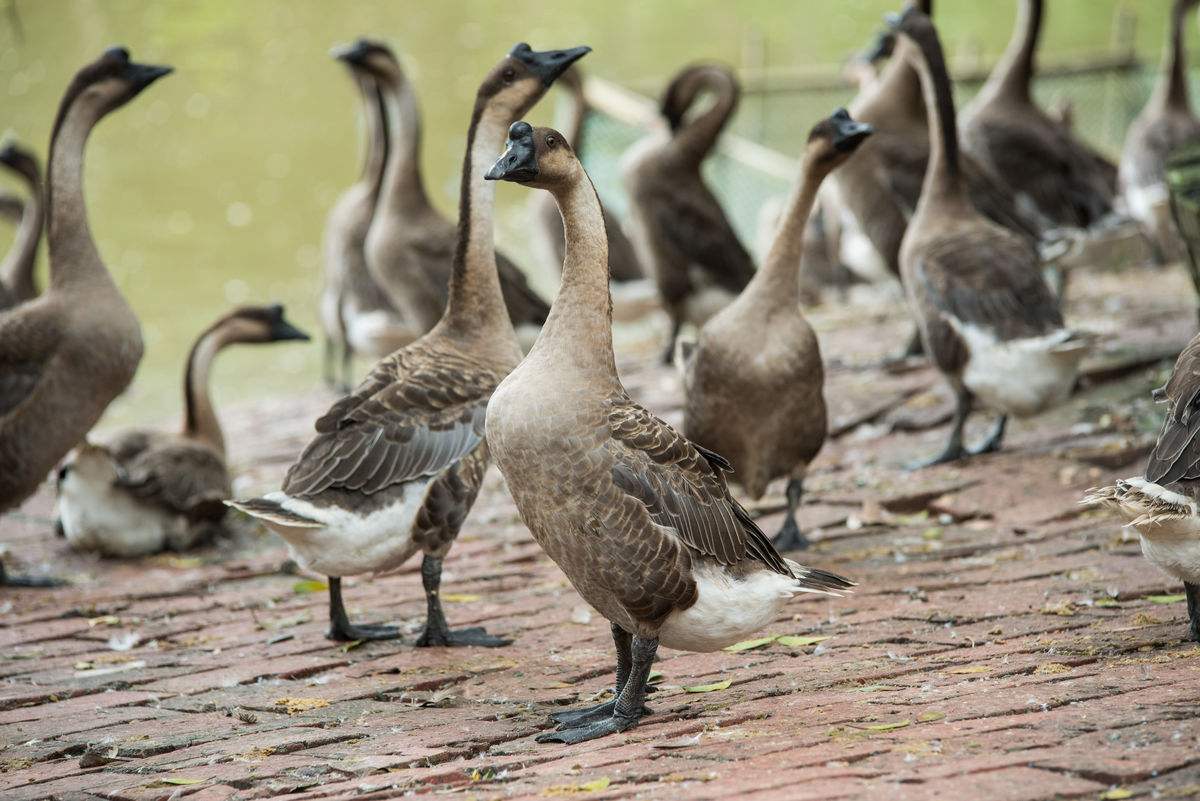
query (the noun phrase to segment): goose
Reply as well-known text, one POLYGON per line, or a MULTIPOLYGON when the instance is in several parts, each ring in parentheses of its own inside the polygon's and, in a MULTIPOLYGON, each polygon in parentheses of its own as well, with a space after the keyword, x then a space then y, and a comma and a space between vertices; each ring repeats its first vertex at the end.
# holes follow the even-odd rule
POLYGON ((116 286, 101 259, 90 232, 83 189, 83 161, 87 138, 96 123, 172 70, 168 67, 131 62, 127 49, 111 48, 76 74, 61 100, 51 139, 46 197, 50 284, 38 298, 0 314, 0 512, 14 508, 34 492, 53 467, 83 439, 113 399, 129 386, 144 350, 138 320, 116 286))
POLYGON ((1172 6, 1168 45, 1165 51, 1165 68, 1149 101, 1131 125, 1126 138, 1119 167, 1120 189, 1131 215, 1147 231, 1163 259, 1175 259, 1184 256, 1183 243, 1175 229, 1171 214, 1165 174, 1165 163, 1172 151, 1181 145, 1200 138, 1200 121, 1192 111, 1188 93, 1183 32, 1186 16, 1200 0, 1175 0, 1172 6))
POLYGON ((36 158, 33 153, 14 142, 10 142, 0 148, 0 164, 17 174, 25 184, 28 192, 20 214, 20 224, 14 241, 8 253, 0 263, 0 284, 10 297, 7 304, 0 302, 0 310, 28 301, 38 294, 34 274, 43 224, 43 216, 41 172, 36 158))
POLYGON ((951 85, 938 36, 929 17, 911 4, 895 22, 902 41, 914 44, 906 56, 919 73, 932 132, 931 153, 917 209, 907 229, 901 251, 903 282, 927 352, 954 391, 957 406, 950 438, 942 453, 923 465, 937 464, 1000 448, 1009 414, 1024 416, 1035 414, 1064 399, 1072 391, 1080 361, 1089 349, 1088 339, 1065 328, 1057 300, 1041 274, 1036 250, 1026 239, 984 218, 970 202, 958 157, 958 143, 951 85), (963 445, 963 429, 975 397, 1000 414, 993 432, 979 449, 968 452, 963 445))
MULTIPOLYGON (((614 282, 636 281, 645 277, 633 245, 623 232, 617 219, 604 206, 605 225, 609 243, 610 274, 614 282)), ((539 224, 543 249, 548 255, 548 260, 557 268, 561 267, 565 246, 561 216, 552 198, 541 194, 535 194, 533 212, 539 224)), ((583 135, 586 122, 591 110, 584 93, 584 86, 582 74, 577 67, 566 72, 558 82, 558 86, 564 88, 570 100, 570 123, 565 132, 576 153, 583 153, 583 135)))
POLYGON ((541 548, 556 562, 585 601, 610 621, 617 654, 617 693, 614 701, 554 717, 560 729, 537 736, 540 742, 577 743, 631 728, 648 712, 643 705, 650 668, 658 647, 710 652, 738 641, 776 619, 789 596, 804 592, 836 594, 853 586, 847 579, 784 559, 729 492, 725 479, 732 466, 724 458, 692 442, 629 398, 619 379, 612 344, 612 315, 603 214, 593 185, 562 134, 519 121, 510 128, 507 149, 485 177, 549 190, 562 210, 567 244, 562 283, 548 320, 529 354, 493 393, 486 414, 486 438, 523 519, 541 548))
POLYGON ((762 267, 739 296, 702 326, 695 347, 682 346, 683 380, 686 394, 684 433, 689 440, 726 457, 733 468, 733 477, 753 500, 761 498, 771 480, 788 477, 786 521, 773 542, 778 550, 791 550, 808 546, 794 519, 807 467, 823 446, 828 428, 823 394, 824 372, 817 337, 800 310, 800 282, 798 272, 807 222, 823 178, 848 159, 872 132, 871 127, 853 120, 843 108, 811 129, 802 161, 800 178, 788 201, 776 236, 762 267))
POLYGON ((103 444, 83 443, 58 472, 58 504, 61 529, 71 547, 115 557, 143 556, 166 550, 182 551, 201 543, 217 532, 226 509, 223 502, 231 493, 224 437, 209 394, 209 371, 217 354, 231 344, 308 340, 308 336, 285 319, 282 305, 242 307, 220 318, 200 335, 189 353, 184 378, 185 419, 180 433, 148 429, 128 429, 103 444))
POLYGON ((365 73, 348 58, 349 49, 334 50, 334 56, 347 65, 360 93, 367 140, 360 179, 342 194, 329 214, 324 235, 324 285, 321 301, 321 319, 325 334, 325 381, 330 386, 339 385, 345 392, 349 392, 351 360, 356 352, 376 360, 411 342, 416 334, 401 319, 395 307, 368 270, 364 250, 365 241, 379 193, 388 149, 388 133, 382 105, 382 97, 374 78, 365 73), (340 382, 334 375, 338 349, 340 353, 340 382))
POLYGON ((0 217, 6 221, 15 225, 20 223, 25 207, 24 201, 16 194, 5 191, 0 192, 0 217))
MULTIPOLYGON (((456 250, 457 230, 429 201, 420 168, 420 117, 415 91, 390 48, 378 42, 361 40, 341 53, 342 59, 374 77, 383 96, 386 120, 391 139, 380 194, 365 243, 368 269, 407 322, 419 335, 430 331, 441 319, 446 306, 456 250)), ((503 254, 496 255, 504 301, 521 341, 530 342, 548 313, 548 305, 533 291, 521 270, 503 254)))
POLYGON ((981 89, 962 113, 962 148, 997 176, 1021 202, 1030 205, 1054 225, 1073 228, 1088 228, 1112 212, 1116 188, 1116 168, 1102 156, 1076 138, 1069 128, 1049 116, 1032 101, 1030 88, 1035 69, 1034 62, 1043 13, 1043 0, 1021 0, 1014 34, 1004 54, 981 89))
POLYGON ((1143 476, 1119 480, 1114 485, 1088 490, 1082 503, 1097 504, 1115 511, 1138 532, 1143 555, 1154 565, 1184 583, 1190 623, 1189 636, 1200 643, 1200 506, 1196 503, 1200 490, 1200 437, 1200 414, 1196 414, 1200 397, 1200 334, 1191 340, 1178 357, 1171 376, 1165 386, 1154 391, 1153 397, 1168 407, 1155 447, 1151 453, 1143 476))
MULTIPOLYGON (((341 594, 341 576, 395 570, 417 552, 423 552, 421 575, 427 601, 427 621, 417 646, 473 645, 495 647, 510 643, 479 628, 450 631, 440 601, 441 565, 477 495, 489 458, 483 430, 486 404, 493 390, 520 359, 521 351, 502 296, 492 233, 494 189, 480 179, 503 144, 508 124, 532 108, 558 76, 591 48, 538 51, 521 42, 488 73, 479 88, 469 126, 460 197, 459 233, 447 307, 440 321, 429 333, 379 362, 353 393, 335 404, 316 423, 317 434, 290 468, 280 491, 230 505, 260 520, 286 540, 301 566, 329 576, 330 638, 345 640, 396 638, 396 627, 355 625, 348 621, 341 594)), ((361 58, 383 71, 392 59, 375 49, 361 58)))
POLYGON ((669 364, 680 332, 685 323, 698 327, 741 292, 754 274, 754 263, 701 174, 701 167, 736 108, 741 89, 732 72, 720 64, 699 64, 684 68, 667 86, 660 108, 670 127, 670 138, 662 142, 649 140, 629 155, 622 171, 629 195, 635 239, 643 249, 642 263, 649 266, 671 323, 671 334, 662 361, 669 364), (717 96, 712 107, 690 120, 684 116, 706 89, 717 96))

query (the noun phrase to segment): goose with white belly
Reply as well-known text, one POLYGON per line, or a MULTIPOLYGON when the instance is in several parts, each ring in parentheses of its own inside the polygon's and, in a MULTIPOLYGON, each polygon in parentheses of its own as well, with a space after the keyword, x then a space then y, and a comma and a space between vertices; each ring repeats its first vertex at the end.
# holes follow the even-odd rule
POLYGON ((0 310, 28 301, 37 296, 38 290, 35 280, 37 253, 43 230, 44 207, 42 201, 42 187, 41 172, 36 158, 32 152, 14 142, 0 148, 0 164, 18 175, 27 188, 27 194, 21 210, 19 226, 11 248, 0 263, 0 286, 9 294, 9 302, 0 302, 0 310))
POLYGON ((348 640, 398 638, 396 627, 354 625, 348 620, 341 595, 341 576, 393 571, 418 552, 423 552, 421 571, 427 602, 427 621, 417 646, 454 645, 502 646, 510 642, 479 629, 449 630, 440 599, 442 564, 476 498, 489 458, 484 436, 484 414, 492 391, 520 360, 521 351, 503 299, 493 242, 494 187, 481 179, 502 146, 509 123, 532 108, 558 76, 591 48, 536 52, 522 42, 489 72, 479 87, 469 127, 461 186, 459 230, 446 310, 431 332, 379 362, 351 395, 337 403, 315 423, 317 434, 288 473, 281 490, 260 498, 230 503, 281 534, 304 567, 329 576, 331 638, 348 640))
POLYGON ((238 343, 261 344, 285 341, 306 341, 309 337, 286 320, 281 306, 244 307, 222 317, 200 335, 191 350, 184 375, 185 420, 180 433, 141 428, 125 431, 101 444, 83 444, 59 470, 58 496, 60 528, 72 547, 115 557, 141 556, 166 550, 185 551, 215 534, 227 509, 223 503, 231 493, 223 433, 209 394, 209 374, 216 355, 226 347, 238 343))
POLYGON ((1073 389, 1079 363, 1088 350, 1089 340, 1065 328, 1057 300, 1043 278, 1034 246, 1026 239, 984 218, 969 201, 960 164, 951 84, 937 32, 928 16, 911 6, 894 21, 899 34, 914 45, 907 55, 920 76, 931 133, 931 152, 916 212, 906 231, 900 254, 903 282, 928 355, 954 390, 957 405, 951 435, 943 452, 926 464, 947 462, 1000 448, 1008 415, 1031 416, 1065 399, 1073 389), (979 450, 969 451, 963 446, 963 430, 975 397, 1000 414, 995 429, 979 450))
POLYGON ((613 350, 606 238, 600 204, 592 183, 561 134, 520 121, 511 127, 506 151, 487 174, 488 179, 512 181, 552 192, 562 211, 567 242, 562 284, 549 318, 531 352, 491 396, 486 417, 487 440, 527 527, 585 600, 610 621, 617 652, 617 694, 615 700, 589 709, 556 715, 560 730, 538 736, 538 741, 581 742, 628 729, 645 715, 646 681, 658 646, 708 652, 741 640, 776 619, 791 595, 807 592, 835 594, 852 586, 846 579, 783 559, 726 487, 729 461, 693 443, 629 398, 618 378, 613 350))
POLYGON ((1089 490, 1083 503, 1096 503, 1116 511, 1138 532, 1144 556, 1152 563, 1184 584, 1190 623, 1189 636, 1200 643, 1200 504, 1196 503, 1200 495, 1200 338, 1198 334, 1179 355, 1168 383, 1153 393, 1154 399, 1166 404, 1166 415, 1143 477, 1132 477, 1107 487, 1089 490))

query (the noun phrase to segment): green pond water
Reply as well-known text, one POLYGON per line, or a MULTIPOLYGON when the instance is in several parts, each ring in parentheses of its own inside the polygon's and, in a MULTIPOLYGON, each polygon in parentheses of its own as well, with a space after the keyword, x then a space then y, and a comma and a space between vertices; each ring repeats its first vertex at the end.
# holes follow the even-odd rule
MULTIPOLYGON (((518 40, 542 49, 587 44, 595 49, 580 65, 591 74, 640 87, 658 87, 681 65, 704 58, 740 64, 747 56, 771 66, 836 65, 871 37, 895 2, 864 0, 730 3, 726 0, 530 4, 489 2, 318 2, 314 0, 243 0, 236 2, 97 0, 0 0, 0 125, 44 155, 59 95, 76 69, 114 43, 128 46, 136 60, 172 64, 177 71, 99 125, 89 145, 86 180, 91 223, 102 254, 143 321, 147 352, 134 385, 111 409, 105 423, 156 422, 178 410, 183 357, 196 333, 236 303, 285 302, 290 318, 315 336, 311 345, 246 346, 223 353, 213 376, 218 403, 309 388, 319 380, 320 347, 316 308, 321 269, 320 242, 326 213, 337 196, 356 177, 360 146, 355 92, 343 68, 328 56, 329 47, 367 33, 393 43, 419 92, 425 123, 423 166, 433 201, 453 215, 467 119, 479 77, 518 40)), ((969 53, 990 64, 1009 36, 1015 4, 1009 0, 941 0, 936 13, 951 55, 969 53)), ((1111 40, 1116 0, 1052 0, 1042 48, 1047 58, 1102 52, 1111 40)), ((543 291, 553 293, 555 271, 534 262, 524 229, 528 189, 501 187, 498 243, 520 260, 543 291)), ((815 117, 851 97, 819 97, 823 111, 808 111, 813 102, 772 110, 768 139, 782 150, 796 152, 815 117)), ((1137 48, 1155 62, 1169 0, 1138 0, 1137 48)), ((760 115, 749 121, 745 106, 735 125, 744 133, 762 132, 760 115)), ((550 122, 556 97, 552 92, 534 114, 534 121, 550 122)), ((12 231, 0 227, 0 253, 9 246, 12 231)))

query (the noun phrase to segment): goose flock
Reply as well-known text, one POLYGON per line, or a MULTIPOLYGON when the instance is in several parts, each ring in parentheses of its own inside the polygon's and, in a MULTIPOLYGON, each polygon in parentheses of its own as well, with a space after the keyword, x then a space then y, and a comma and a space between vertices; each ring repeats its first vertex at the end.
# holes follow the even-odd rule
MULTIPOLYGON (((859 96, 808 129, 797 174, 760 265, 741 241, 701 170, 738 105, 740 84, 729 67, 707 62, 690 63, 670 81, 659 103, 665 131, 633 146, 622 168, 631 208, 627 230, 602 203, 579 157, 589 106, 581 65, 589 46, 542 50, 518 43, 483 75, 466 120, 457 223, 432 205, 419 167, 422 127, 416 91, 389 45, 365 38, 333 51, 359 93, 366 140, 361 177, 338 198, 328 217, 320 314, 325 337, 324 379, 339 391, 275 492, 234 499, 223 433, 208 388, 211 364, 226 346, 308 340, 276 304, 237 307, 199 333, 183 367, 184 421, 175 431, 139 428, 101 439, 89 435, 107 406, 133 382, 144 348, 138 318, 114 282, 90 234, 83 181, 87 140, 94 127, 172 71, 113 48, 80 69, 64 92, 53 127, 44 178, 32 151, 13 141, 0 148, 0 164, 18 176, 25 193, 0 196, 0 211, 18 230, 0 269, 0 513, 15 509, 53 475, 58 493, 58 531, 73 548, 121 558, 191 548, 220 536, 232 507, 279 534, 303 569, 328 577, 329 638, 345 641, 399 638, 398 628, 349 620, 341 578, 394 571, 418 554, 428 616, 416 647, 506 646, 504 633, 450 628, 441 602, 442 567, 494 461, 531 534, 586 602, 611 623, 617 665, 613 700, 558 715, 542 742, 576 743, 629 729, 644 716, 648 677, 658 647, 711 652, 755 635, 798 593, 852 593, 855 581, 786 557, 808 545, 797 519, 806 473, 826 442, 828 423, 821 344, 803 311, 801 274, 817 262, 902 286, 916 330, 908 351, 925 353, 956 399, 945 449, 912 467, 962 460, 1002 447, 1008 417, 1035 415, 1067 399, 1094 339, 1064 322, 1060 296, 1046 279, 1042 248, 1126 214, 1138 222, 1164 260, 1183 250, 1170 215, 1164 166, 1172 151, 1200 136, 1185 84, 1182 26, 1198 0, 1173 0, 1163 76, 1129 134, 1120 167, 1078 139, 1066 115, 1044 111, 1032 98, 1043 0, 1020 0, 1014 37, 979 95, 959 115, 931 0, 911 0, 851 65, 859 96), (670 326, 663 359, 678 364, 685 396, 683 425, 675 429, 629 396, 615 368, 611 283, 651 279, 670 326), (497 180, 529 187, 536 226, 562 277, 552 305, 534 291, 521 269, 493 246, 497 180), (787 482, 785 524, 772 538, 738 498, 759 499, 773 481, 787 482), (566 134, 524 120, 557 81, 566 90, 572 110, 566 134), (978 446, 964 443, 965 420, 977 406, 995 415, 994 431, 978 446), (49 282, 39 291, 33 270, 43 233, 49 253, 49 282), (350 386, 355 356, 374 362, 364 380, 350 386)), ((1200 336, 1185 349, 1159 397, 1168 413, 1145 475, 1090 491, 1084 502, 1112 507, 1140 533, 1146 558, 1185 583, 1193 638, 1200 636, 1200 336)), ((2 573, 9 585, 53 583, 2 573)))

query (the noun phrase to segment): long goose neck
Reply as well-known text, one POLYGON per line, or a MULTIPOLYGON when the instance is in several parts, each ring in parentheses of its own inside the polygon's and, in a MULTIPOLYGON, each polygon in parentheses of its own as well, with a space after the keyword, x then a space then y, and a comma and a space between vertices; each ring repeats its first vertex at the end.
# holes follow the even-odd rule
POLYGON ((379 86, 383 98, 385 113, 383 122, 388 139, 385 166, 382 181, 380 200, 386 210, 402 216, 415 215, 431 209, 420 168, 421 130, 420 114, 415 91, 409 81, 402 76, 388 80, 381 80, 379 86))
POLYGON ((101 260, 89 227, 83 181, 85 148, 88 137, 99 117, 83 103, 75 102, 65 114, 51 142, 49 159, 47 195, 48 232, 47 236, 50 259, 50 280, 52 288, 62 288, 81 283, 114 285, 101 260))
POLYGON ((928 126, 930 133, 930 153, 918 206, 923 208, 934 202, 945 204, 957 201, 966 202, 964 183, 960 169, 958 136, 951 83, 940 44, 931 28, 914 42, 919 50, 913 52, 911 60, 920 76, 928 118, 928 126))
POLYGON ((213 405, 209 388, 209 375, 215 355, 230 342, 223 328, 219 324, 204 332, 193 345, 187 361, 184 382, 184 392, 185 408, 184 435, 209 445, 224 457, 225 447, 222 430, 213 405))
POLYGON ((1157 84, 1153 101, 1159 108, 1186 111, 1191 110, 1187 86, 1186 67, 1186 55, 1183 41, 1184 37, 1184 26, 1189 4, 1186 0, 1176 0, 1173 4, 1170 22, 1170 36, 1164 56, 1164 74, 1157 84))
POLYGON ((673 142, 679 151, 696 163, 702 161, 714 147, 718 137, 736 108, 740 94, 740 90, 730 74, 724 71, 714 69, 705 72, 705 84, 716 93, 716 100, 711 108, 691 121, 683 122, 673 136, 673 142))
POLYGON ((504 151, 510 114, 506 110, 489 108, 483 100, 477 102, 469 129, 460 190, 458 236, 450 280, 448 304, 438 327, 447 327, 459 333, 470 332, 475 337, 483 336, 492 340, 498 337, 515 345, 516 339, 501 291, 495 254, 493 224, 495 184, 482 178, 498 154, 504 151))
POLYGON ((12 247, 0 264, 0 281, 21 301, 35 297, 37 291, 34 276, 37 255, 44 219, 43 190, 39 176, 34 173, 25 176, 29 190, 20 222, 12 247))
POLYGON ((918 74, 904 54, 905 48, 911 46, 901 40, 896 46, 896 50, 874 86, 869 89, 869 99, 855 116, 873 124, 885 124, 894 115, 906 116, 913 115, 923 118, 925 114, 920 79, 918 74))
POLYGON ((1026 102, 1030 101, 1030 87, 1035 70, 1035 60, 1043 14, 1043 0, 1021 0, 1013 36, 989 82, 996 81, 993 91, 999 96, 1026 102))
POLYGON ((565 241, 565 252, 560 289, 530 357, 564 359, 570 365, 615 382, 617 378, 612 341, 612 305, 609 291, 608 248, 600 202, 593 185, 581 166, 577 166, 577 172, 572 181, 555 187, 552 191, 563 218, 565 241))
POLYGON ((754 293, 761 302, 772 306, 797 308, 800 302, 799 271, 803 251, 805 230, 821 183, 827 171, 815 168, 813 159, 806 156, 802 164, 800 178, 792 191, 780 221, 780 224, 762 267, 756 272, 746 291, 754 293))
POLYGON ((386 109, 382 91, 374 81, 364 79, 360 83, 362 94, 367 143, 360 180, 364 184, 368 186, 373 197, 378 197, 382 185, 390 147, 386 109))
POLYGON ((564 135, 574 151, 578 154, 582 154, 583 138, 588 108, 583 89, 582 84, 570 86, 571 105, 569 122, 564 131, 564 135))

